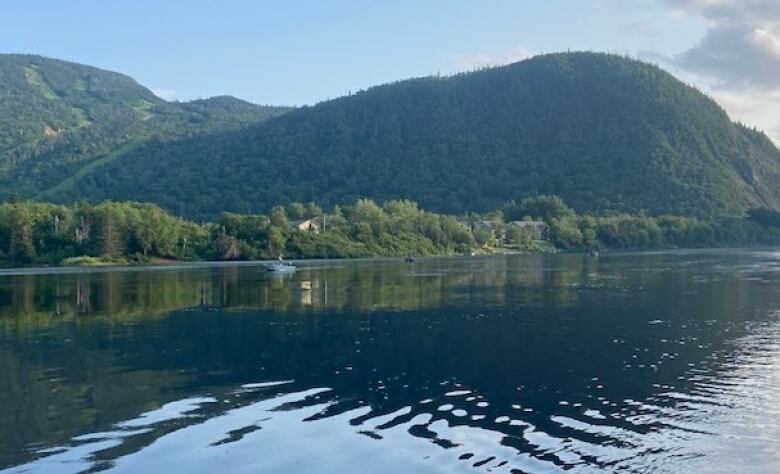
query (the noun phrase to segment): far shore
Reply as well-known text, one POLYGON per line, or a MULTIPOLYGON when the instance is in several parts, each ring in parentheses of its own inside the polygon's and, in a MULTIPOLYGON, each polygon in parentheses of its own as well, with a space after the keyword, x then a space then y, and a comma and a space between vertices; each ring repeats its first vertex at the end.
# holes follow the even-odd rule
MULTIPOLYGON (((263 266, 276 261, 275 259, 262 259, 264 260, 197 261, 158 260, 149 262, 140 262, 120 264, 82 265, 64 265, 13 267, 0 267, 0 276, 88 273, 146 271, 154 271, 222 267, 244 267, 263 266)), ((602 252, 600 256, 616 256, 706 253, 749 252, 776 252, 780 250, 772 247, 712 247, 708 248, 686 248, 643 250, 618 250, 602 252)), ((309 268, 326 266, 330 264, 347 263, 386 262, 403 262, 403 257, 375 256, 371 257, 337 258, 311 258, 291 259, 287 261, 309 268)), ((560 251, 556 253, 528 252, 506 252, 446 255, 433 255, 416 257, 416 261, 442 259, 489 258, 512 256, 540 256, 554 255, 569 256, 580 255, 588 258, 588 253, 560 251)))

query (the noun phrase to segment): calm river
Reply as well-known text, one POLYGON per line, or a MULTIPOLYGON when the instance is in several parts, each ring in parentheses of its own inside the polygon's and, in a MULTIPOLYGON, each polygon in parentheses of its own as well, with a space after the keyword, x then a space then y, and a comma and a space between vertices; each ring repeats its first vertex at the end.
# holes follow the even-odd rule
POLYGON ((294 275, 275 278, 258 265, 200 266, 186 268, 0 273, 0 472, 64 473, 106 470, 151 473, 255 473, 648 472, 780 473, 780 253, 756 251, 701 251, 646 254, 527 256, 424 259, 412 264, 392 260, 316 262, 302 265, 294 275))

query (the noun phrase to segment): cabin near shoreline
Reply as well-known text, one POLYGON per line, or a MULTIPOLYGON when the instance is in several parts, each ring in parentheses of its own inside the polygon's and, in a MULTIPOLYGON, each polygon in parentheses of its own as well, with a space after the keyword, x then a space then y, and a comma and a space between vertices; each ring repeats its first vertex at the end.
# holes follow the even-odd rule
POLYGON ((317 233, 323 228, 323 219, 318 217, 314 217, 316 218, 302 219, 288 220, 288 225, 291 229, 310 232, 317 233))

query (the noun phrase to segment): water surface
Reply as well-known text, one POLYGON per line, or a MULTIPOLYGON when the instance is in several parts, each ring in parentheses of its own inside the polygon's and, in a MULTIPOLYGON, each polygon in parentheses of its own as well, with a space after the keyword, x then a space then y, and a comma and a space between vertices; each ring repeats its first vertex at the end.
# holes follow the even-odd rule
POLYGON ((394 261, 329 262, 309 264, 287 278, 272 277, 259 266, 204 266, 158 270, 105 270, 54 273, 10 272, 0 277, 0 468, 12 472, 278 472, 292 473, 572 472, 778 472, 780 468, 780 253, 753 251, 704 251, 605 256, 595 259, 577 255, 429 259, 410 264, 394 261))

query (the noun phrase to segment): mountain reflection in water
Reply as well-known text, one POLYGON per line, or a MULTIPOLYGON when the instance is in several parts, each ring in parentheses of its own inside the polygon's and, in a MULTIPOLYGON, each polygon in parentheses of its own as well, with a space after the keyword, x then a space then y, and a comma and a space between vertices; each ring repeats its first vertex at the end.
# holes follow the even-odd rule
POLYGON ((205 266, 151 270, 6 274, 0 277, 0 464, 11 472, 77 472, 106 469, 131 472, 481 472, 619 471, 636 472, 731 472, 751 465, 751 472, 776 472, 780 457, 780 254, 770 252, 705 251, 603 256, 597 260, 577 255, 428 259, 411 265, 393 261, 331 262, 306 264, 293 275, 275 279, 258 266, 205 266))

